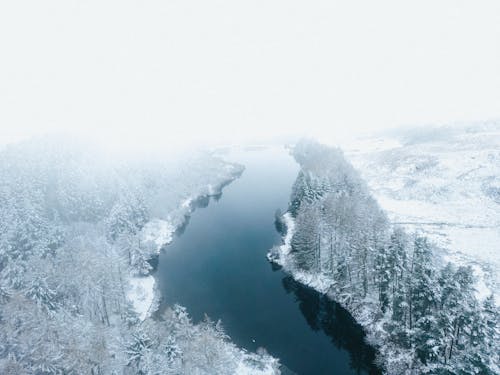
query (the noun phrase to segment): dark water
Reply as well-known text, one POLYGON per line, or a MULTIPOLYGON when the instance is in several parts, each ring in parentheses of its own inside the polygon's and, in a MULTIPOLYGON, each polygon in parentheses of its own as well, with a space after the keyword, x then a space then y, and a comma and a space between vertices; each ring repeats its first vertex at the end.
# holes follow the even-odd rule
POLYGON ((266 348, 270 354, 279 358, 282 364, 296 374, 379 374, 372 364, 374 353, 363 341, 363 332, 346 311, 337 304, 311 289, 301 285, 285 273, 270 264, 265 257, 268 250, 281 240, 273 224, 276 208, 286 209, 291 187, 298 173, 298 167, 284 149, 265 149, 243 152, 232 155, 231 159, 245 164, 246 169, 241 178, 226 187, 220 199, 211 201, 206 208, 196 209, 182 235, 178 236, 160 257, 157 276, 165 303, 170 305, 176 303, 186 306, 194 321, 201 320, 206 312, 213 320, 221 319, 226 330, 235 344, 253 351, 260 347, 266 348))

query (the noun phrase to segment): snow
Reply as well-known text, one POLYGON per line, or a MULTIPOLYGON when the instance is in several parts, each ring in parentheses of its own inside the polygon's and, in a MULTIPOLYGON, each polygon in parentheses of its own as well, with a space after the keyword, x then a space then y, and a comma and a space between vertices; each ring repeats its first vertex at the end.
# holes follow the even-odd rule
POLYGON ((154 244, 156 252, 159 254, 162 247, 168 244, 172 241, 175 228, 170 222, 163 220, 157 219, 153 219, 146 224, 143 228, 141 234, 141 241, 145 243, 150 243, 154 244))
POLYGON ((295 223, 293 218, 290 212, 286 212, 281 218, 286 227, 286 233, 282 240, 282 244, 274 247, 270 250, 266 256, 269 261, 277 264, 285 268, 288 268, 286 263, 289 258, 288 256, 291 250, 291 243, 295 230, 295 223))
POLYGON ((486 284, 485 279, 485 274, 482 268, 477 265, 473 265, 472 268, 478 280, 475 286, 476 288, 476 295, 478 299, 483 300, 490 296, 492 291, 491 290, 486 284))
POLYGON ((235 374, 242 375, 275 375, 280 374, 278 360, 270 356, 266 355, 262 358, 255 354, 245 352, 241 351, 241 358, 238 363, 235 374))
POLYGON ((295 222, 290 212, 286 212, 282 217, 283 221, 287 228, 286 235, 283 237, 281 245, 274 248, 267 255, 268 260, 277 264, 283 267, 287 270, 293 270, 294 279, 317 290, 322 293, 327 293, 332 285, 332 280, 323 276, 322 274, 313 274, 308 272, 304 272, 296 269, 287 263, 291 258, 289 255, 291 251, 291 243, 295 230, 295 222))
POLYGON ((376 138, 354 138, 341 140, 340 144, 333 146, 338 146, 345 150, 349 150, 352 152, 362 151, 363 152, 368 152, 383 151, 392 149, 398 147, 402 145, 400 141, 394 138, 380 137, 376 138))
POLYGON ((152 312, 152 307, 154 303, 155 295, 155 280, 153 276, 149 275, 144 277, 133 277, 129 279, 130 287, 126 295, 128 300, 132 303, 134 310, 138 316, 141 321, 147 318, 152 312))
MULTIPOLYGON (((242 171, 242 166, 226 163, 222 165, 225 172, 221 175, 217 175, 215 184, 209 183, 201 187, 197 194, 190 195, 186 198, 181 199, 179 205, 167 216, 166 220, 157 218, 151 220, 145 224, 140 233, 141 245, 145 252, 150 252, 149 256, 152 257, 160 254, 162 248, 172 242, 174 234, 178 227, 182 225, 187 217, 194 209, 192 204, 199 196, 211 195, 219 193, 224 183, 234 180, 242 171)), ((134 310, 142 321, 151 315, 156 307, 156 302, 158 298, 155 286, 155 281, 153 276, 150 275, 145 277, 138 277, 130 276, 129 282, 130 288, 127 292, 127 298, 132 303, 134 310)))
POLYGON ((277 374, 276 370, 271 367, 272 366, 267 366, 263 369, 260 369, 256 368, 249 364, 244 361, 238 362, 238 366, 235 373, 239 375, 273 375, 277 374))
POLYGON ((416 137, 409 134, 394 136, 366 138, 357 143, 353 142, 343 145, 347 157, 367 182, 373 194, 392 222, 400 225, 411 231, 421 232, 430 238, 441 250, 443 259, 459 265, 471 265, 478 279, 477 296, 482 299, 493 292, 500 304, 500 188, 500 126, 485 129, 469 127, 439 130, 440 132, 426 134, 424 130, 416 132, 416 137))
POLYGON ((165 335, 165 320, 148 319, 159 305, 159 287, 146 262, 154 259, 166 244, 171 243, 175 231, 195 208, 194 202, 200 197, 219 193, 224 186, 242 173, 242 166, 227 163, 204 152, 186 159, 170 160, 151 158, 125 158, 109 159, 93 146, 57 137, 48 136, 18 145, 13 145, 0 153, 0 180, 5 189, 0 188, 0 253, 7 251, 5 275, 8 288, 0 287, 2 317, 17 317, 15 327, 9 323, 13 319, 0 319, 2 344, 8 350, 0 357, 0 374, 12 366, 14 372, 50 372, 55 368, 61 372, 89 373, 98 367, 107 373, 170 372, 171 359, 181 361, 177 356, 167 359, 164 355, 165 347, 184 345, 187 360, 181 360, 188 370, 182 373, 214 373, 223 368, 232 373, 237 367, 240 373, 263 375, 279 373, 277 360, 266 354, 252 354, 240 349, 218 328, 209 324, 194 325, 187 317, 173 315, 167 318, 169 335, 165 335), (147 352, 134 351, 136 341, 150 339, 147 352), (27 238, 21 249, 14 232, 27 238), (20 249, 24 251, 21 265, 15 255, 20 249), (202 349, 208 344, 214 346, 209 356, 202 349), (91 343, 100 343, 98 359, 91 343), (30 299, 9 298, 25 293, 30 299), (43 338, 48 336, 58 338, 57 344, 43 338), (124 292, 124 301, 115 294, 120 290, 124 292), (20 265, 28 272, 19 274, 20 265), (147 217, 153 219, 143 225, 147 217), (67 361, 66 357, 79 359, 67 361))
POLYGON ((291 248, 291 243, 295 230, 295 223, 292 216, 290 212, 286 212, 283 216, 283 220, 286 226, 287 230, 286 234, 284 238, 283 243, 281 246, 281 249, 284 255, 286 255, 290 252, 291 248))
POLYGON ((185 209, 190 209, 191 205, 193 201, 193 198, 189 197, 189 198, 184 199, 181 204, 181 207, 185 209))
MULTIPOLYGON (((132 304, 134 310, 142 321, 154 313, 156 293, 155 288, 155 278, 150 275, 145 277, 137 277, 131 276, 129 281, 130 287, 127 293, 127 298, 132 304)), ((152 256, 158 255, 163 247, 171 242, 176 229, 176 227, 168 221, 159 219, 153 219, 144 226, 140 234, 142 246, 147 249, 150 245, 153 249, 152 256)), ((185 208, 189 207, 191 199, 187 199, 181 202, 180 207, 185 208)))

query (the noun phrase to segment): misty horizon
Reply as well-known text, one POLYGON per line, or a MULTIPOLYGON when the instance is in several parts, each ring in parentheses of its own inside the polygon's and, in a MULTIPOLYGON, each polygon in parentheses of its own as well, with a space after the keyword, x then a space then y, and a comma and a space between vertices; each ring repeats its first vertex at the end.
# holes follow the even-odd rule
POLYGON ((347 1, 343 0, 214 0, 0 0, 0 375, 499 375, 500 365, 500 0, 347 1))

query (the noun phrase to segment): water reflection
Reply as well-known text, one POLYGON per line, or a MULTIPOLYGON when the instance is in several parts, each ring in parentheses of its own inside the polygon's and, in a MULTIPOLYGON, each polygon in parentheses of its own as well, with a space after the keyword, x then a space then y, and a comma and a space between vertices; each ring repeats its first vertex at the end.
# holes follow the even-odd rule
MULTIPOLYGON (((217 202, 222 196, 222 192, 216 194, 210 195, 204 195, 199 197, 191 202, 190 205, 191 211, 199 208, 204 208, 208 207, 212 199, 217 202)), ((183 224, 177 228, 175 234, 180 237, 184 232, 190 222, 191 214, 187 214, 184 218, 183 224)))
MULTIPOLYGON (((196 323, 207 313, 214 320, 221 319, 231 340, 240 347, 253 351, 262 346, 281 361, 283 375, 330 375, 379 374, 371 365, 373 356, 363 341, 362 329, 351 321, 346 311, 336 311, 334 302, 322 299, 319 294, 295 282, 282 271, 271 272, 270 267, 279 271, 278 266, 267 261, 264 254, 282 239, 270 223, 277 207, 287 207, 289 199, 288 193, 297 175, 297 165, 286 153, 276 156, 274 152, 254 151, 243 159, 248 168, 241 178, 224 190, 224 197, 216 204, 207 197, 191 203, 191 209, 209 206, 193 214, 177 234, 185 233, 170 244, 169 249, 161 254, 157 275, 158 287, 162 291, 163 307, 175 303, 185 305, 196 323)), ((278 222, 275 227, 282 234, 286 229, 278 222)), ((281 217, 281 213, 276 213, 275 217, 281 217)))
POLYGON ((373 364, 375 357, 375 350, 364 342, 365 335, 362 328, 344 308, 324 295, 296 281, 291 276, 287 276, 282 279, 283 286, 287 293, 293 293, 299 305, 299 308, 308 324, 312 330, 317 331, 321 330, 331 338, 332 342, 337 348, 348 350, 350 358, 350 366, 359 373, 366 372, 372 375, 379 375, 383 373, 373 364))

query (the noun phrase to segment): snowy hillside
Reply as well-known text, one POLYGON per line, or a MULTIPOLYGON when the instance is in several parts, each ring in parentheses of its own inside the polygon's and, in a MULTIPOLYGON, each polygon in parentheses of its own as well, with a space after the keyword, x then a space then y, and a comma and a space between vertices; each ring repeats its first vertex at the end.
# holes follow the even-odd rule
POLYGON ((192 202, 198 198, 220 193, 223 186, 239 176, 243 169, 240 165, 228 163, 204 152, 176 157, 134 158, 115 158, 89 144, 64 137, 45 137, 5 147, 0 153, 0 374, 200 374, 232 374, 239 368, 250 374, 268 374, 279 373, 277 360, 264 353, 256 354, 244 351, 231 343, 220 322, 205 321, 194 325, 185 308, 177 305, 167 309, 160 318, 151 316, 159 299, 152 271, 151 261, 172 238, 174 231, 182 225, 193 209, 192 202))
POLYGON ((444 260, 472 266, 479 279, 477 287, 479 296, 484 298, 493 290, 499 302, 500 277, 500 124, 491 123, 479 125, 407 130, 372 138, 365 138, 350 144, 345 155, 361 173, 381 206, 388 214, 392 222, 401 224, 408 229, 422 232, 443 249, 444 260))
MULTIPOLYGON (((397 375, 436 374, 497 374, 499 369, 497 320, 498 312, 491 295, 480 302, 474 295, 476 280, 472 267, 442 263, 441 251, 431 244, 425 235, 408 233, 398 225, 393 225, 372 196, 361 176, 345 158, 341 150, 305 140, 294 146, 291 153, 302 167, 293 186, 288 212, 278 220, 283 236, 283 244, 272 249, 267 258, 280 265, 298 281, 324 293, 347 309, 367 333, 367 341, 378 349, 378 361, 385 373, 397 375)), ((385 177, 390 181, 391 177, 389 171, 385 177)), ((425 169, 418 164, 417 171, 425 169)), ((425 197, 430 200, 434 194, 425 197)))

